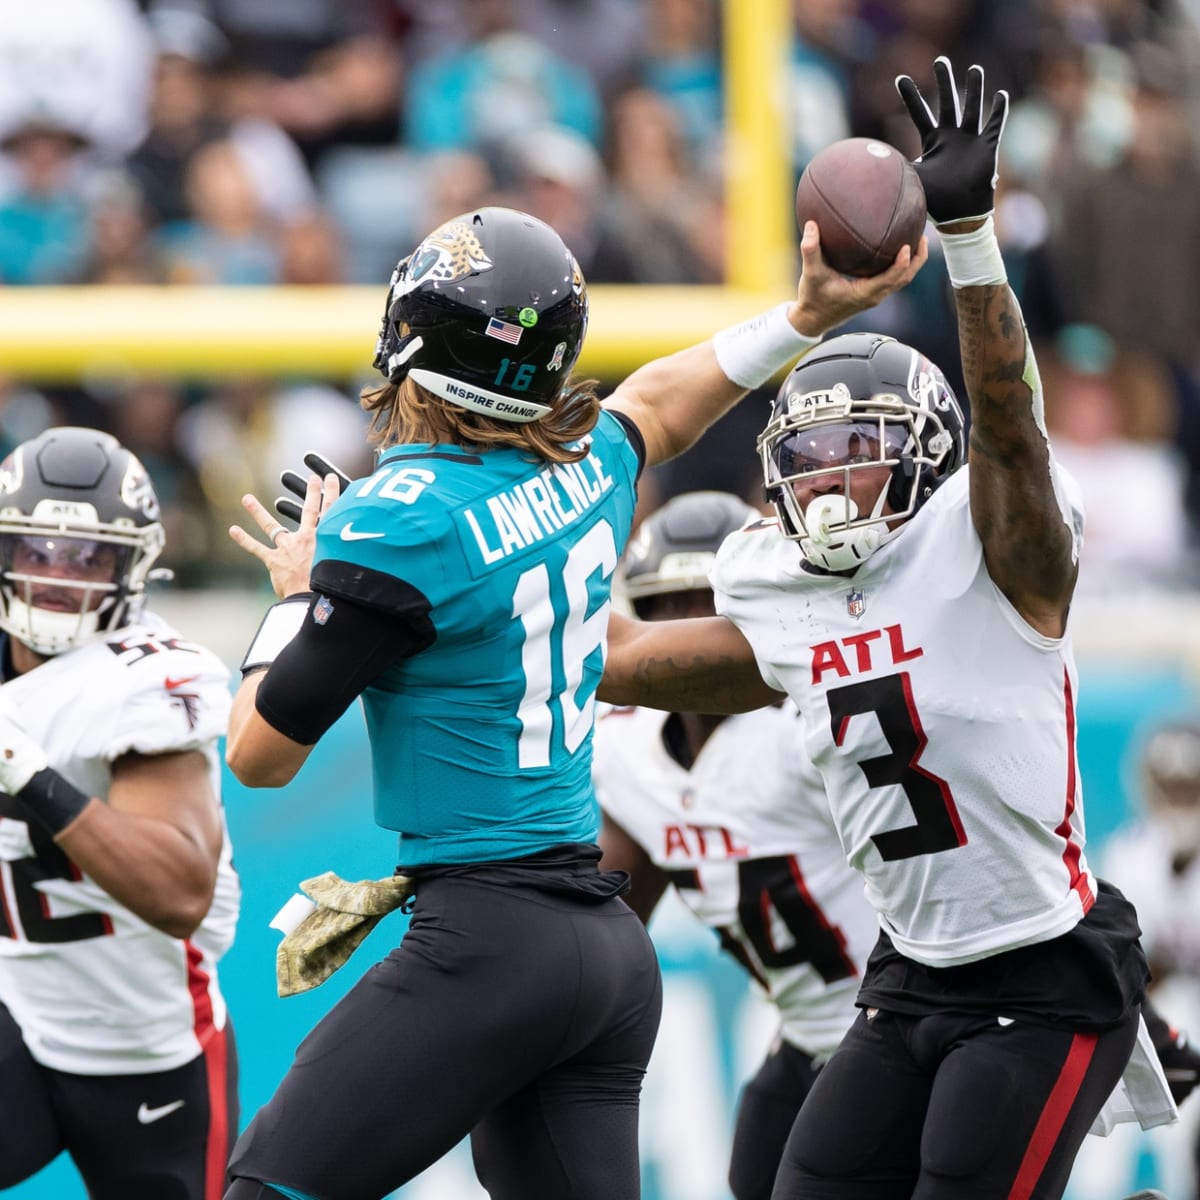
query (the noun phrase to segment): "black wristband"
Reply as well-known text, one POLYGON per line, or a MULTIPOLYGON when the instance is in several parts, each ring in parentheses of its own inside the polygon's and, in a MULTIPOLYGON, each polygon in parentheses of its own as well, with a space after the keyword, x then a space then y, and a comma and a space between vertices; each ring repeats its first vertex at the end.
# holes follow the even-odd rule
POLYGON ((72 784, 52 767, 46 767, 34 774, 29 781, 17 794, 17 798, 28 807, 36 820, 54 836, 60 832, 76 818, 90 802, 90 797, 72 784))

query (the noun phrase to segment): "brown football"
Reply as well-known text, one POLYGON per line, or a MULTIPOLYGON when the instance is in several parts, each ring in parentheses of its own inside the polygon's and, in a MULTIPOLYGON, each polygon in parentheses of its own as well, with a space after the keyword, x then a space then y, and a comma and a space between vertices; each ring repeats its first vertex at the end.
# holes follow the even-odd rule
POLYGON ((870 276, 889 268, 904 243, 916 251, 926 223, 926 199, 917 172, 898 150, 882 142, 865 137, 840 140, 819 151, 805 168, 796 191, 796 218, 802 235, 806 220, 817 221, 825 261, 840 273, 855 276, 870 276))

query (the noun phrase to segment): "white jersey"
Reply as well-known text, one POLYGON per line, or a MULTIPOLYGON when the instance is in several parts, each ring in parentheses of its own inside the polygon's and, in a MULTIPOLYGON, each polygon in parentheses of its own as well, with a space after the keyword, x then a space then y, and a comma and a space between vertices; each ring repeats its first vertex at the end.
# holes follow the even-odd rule
MULTIPOLYGON (((214 1032, 225 1027, 226 1011, 215 966, 233 939, 241 893, 226 832, 213 904, 201 925, 187 941, 168 936, 134 915, 70 862, 43 829, 15 818, 11 801, 0 817, 0 999, 13 1015, 35 1060, 54 1069, 85 1075, 134 1074, 171 1070, 197 1057, 214 1032)), ((129 751, 147 755, 194 750, 206 755, 214 794, 220 796, 218 740, 226 731, 230 702, 227 668, 213 653, 185 641, 157 617, 147 614, 135 625, 52 658, 0 686, 0 708, 44 747, 51 765, 89 796, 108 799, 112 761, 129 751)))
MULTIPOLYGON (((990 580, 968 507, 968 467, 950 477, 910 522, 851 576, 813 574, 803 568, 799 548, 768 521, 727 537, 712 572, 717 609, 737 624, 752 646, 765 682, 788 693, 801 711, 807 752, 822 775, 847 859, 865 877, 867 895, 899 952, 926 965, 944 968, 1053 938, 1070 930, 1093 904, 1097 885, 1084 856, 1084 825, 1075 744, 1076 672, 1069 637, 1051 639, 1030 628, 990 580)), ((1083 516, 1072 503, 1077 538, 1083 516)))
POLYGON ((602 809, 667 872, 685 903, 700 919, 721 933, 722 940, 765 989, 780 1012, 784 1039, 818 1059, 832 1053, 856 1014, 854 1002, 867 956, 878 935, 878 921, 863 896, 862 881, 846 863, 819 778, 805 758, 796 711, 790 704, 726 718, 711 734, 690 770, 680 765, 665 749, 662 735, 667 713, 637 708, 611 709, 596 724, 593 773, 602 809))

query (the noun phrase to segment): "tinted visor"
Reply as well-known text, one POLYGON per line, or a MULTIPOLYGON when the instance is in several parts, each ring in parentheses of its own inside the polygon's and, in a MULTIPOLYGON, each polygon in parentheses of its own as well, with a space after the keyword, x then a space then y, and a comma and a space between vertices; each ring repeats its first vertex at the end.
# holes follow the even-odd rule
POLYGON ((773 455, 782 478, 800 476, 823 470, 855 465, 876 464, 899 458, 909 438, 908 425, 875 420, 813 426, 789 434, 778 442, 773 455))
POLYGON ((105 541, 67 536, 31 535, 9 536, 4 557, 10 570, 17 574, 34 577, 50 576, 94 582, 114 583, 125 552, 122 548, 105 541))

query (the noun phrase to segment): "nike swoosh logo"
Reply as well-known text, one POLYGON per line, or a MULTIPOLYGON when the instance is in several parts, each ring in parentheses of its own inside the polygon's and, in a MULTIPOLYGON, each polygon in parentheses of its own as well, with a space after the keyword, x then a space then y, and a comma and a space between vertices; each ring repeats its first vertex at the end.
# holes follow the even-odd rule
POLYGON ((169 691, 174 690, 198 679, 200 675, 194 675, 176 679, 169 676, 164 679, 164 687, 169 691))
POLYGON ((183 1107, 185 1102, 181 1099, 159 1107, 151 1108, 144 1101, 140 1106, 137 1112, 137 1120, 144 1125, 153 1123, 183 1107))
POLYGON ((354 541, 368 539, 379 538, 385 536, 383 532, 360 532, 352 530, 352 523, 349 523, 341 529, 340 534, 341 539, 347 541, 354 541))

